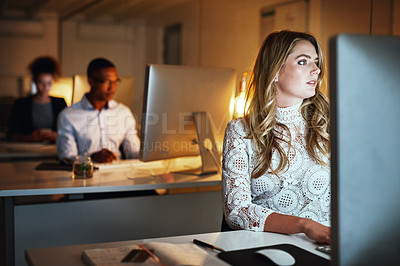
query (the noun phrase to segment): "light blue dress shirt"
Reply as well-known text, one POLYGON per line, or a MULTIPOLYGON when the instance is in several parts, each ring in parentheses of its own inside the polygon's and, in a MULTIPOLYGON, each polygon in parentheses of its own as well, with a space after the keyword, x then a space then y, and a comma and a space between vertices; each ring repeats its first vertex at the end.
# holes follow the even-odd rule
POLYGON ((99 151, 103 149, 107 149, 111 151, 119 158, 121 158, 121 153, 119 147, 121 146, 125 156, 130 159, 138 157, 140 146, 140 141, 137 135, 136 125, 136 121, 130 109, 124 105, 111 99, 104 108, 99 111, 94 108, 85 95, 84 95, 81 101, 65 109, 59 114, 58 121, 57 149, 59 160, 66 159, 74 160, 76 155, 81 155, 85 153, 91 154, 99 151))

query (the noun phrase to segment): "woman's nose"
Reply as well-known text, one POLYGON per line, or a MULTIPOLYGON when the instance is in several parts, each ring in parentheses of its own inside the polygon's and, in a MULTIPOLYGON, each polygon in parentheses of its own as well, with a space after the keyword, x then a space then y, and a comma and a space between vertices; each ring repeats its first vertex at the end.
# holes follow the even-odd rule
POLYGON ((317 65, 311 72, 311 74, 315 74, 319 75, 321 71, 319 67, 317 65))

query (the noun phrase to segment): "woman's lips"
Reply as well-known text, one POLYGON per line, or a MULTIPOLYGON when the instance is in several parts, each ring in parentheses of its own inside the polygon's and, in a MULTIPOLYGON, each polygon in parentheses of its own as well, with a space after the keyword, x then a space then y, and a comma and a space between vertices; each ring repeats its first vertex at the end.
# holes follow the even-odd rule
POLYGON ((311 80, 306 83, 309 85, 315 86, 316 84, 316 80, 311 80))

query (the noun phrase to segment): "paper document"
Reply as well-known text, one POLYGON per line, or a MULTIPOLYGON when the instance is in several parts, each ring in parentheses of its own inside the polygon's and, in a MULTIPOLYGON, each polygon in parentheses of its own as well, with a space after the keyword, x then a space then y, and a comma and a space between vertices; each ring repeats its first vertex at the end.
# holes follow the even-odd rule
POLYGON ((143 169, 143 170, 147 169, 151 169, 162 168, 163 166, 163 162, 161 161, 147 162, 142 162, 138 160, 118 160, 110 163, 96 163, 95 166, 99 168, 97 169, 103 170, 107 170, 124 169, 128 168, 133 169, 143 169))
POLYGON ((141 249, 140 245, 134 245, 112 248, 108 248, 88 249, 83 251, 82 258, 86 265, 94 266, 109 265, 164 265, 168 266, 181 265, 224 265, 222 266, 230 265, 217 258, 216 254, 211 254, 191 243, 185 244, 175 244, 159 242, 148 242, 143 245, 154 254, 159 261, 158 261, 149 256, 143 261, 143 256, 139 257, 137 262, 132 261, 128 263, 122 261, 131 251, 141 249))

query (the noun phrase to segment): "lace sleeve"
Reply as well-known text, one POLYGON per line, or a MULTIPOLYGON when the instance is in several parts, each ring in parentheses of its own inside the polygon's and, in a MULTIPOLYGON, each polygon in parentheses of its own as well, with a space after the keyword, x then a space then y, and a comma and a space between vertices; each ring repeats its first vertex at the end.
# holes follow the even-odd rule
POLYGON ((222 196, 225 219, 232 229, 242 229, 258 231, 263 231, 266 218, 273 212, 271 210, 264 208, 259 205, 252 203, 251 198, 251 173, 252 167, 250 166, 251 160, 250 140, 246 138, 245 121, 238 119, 228 123, 225 133, 223 152, 222 181, 222 196))

